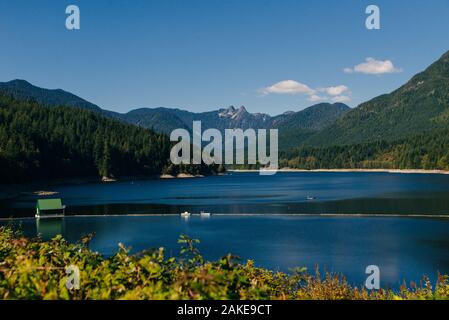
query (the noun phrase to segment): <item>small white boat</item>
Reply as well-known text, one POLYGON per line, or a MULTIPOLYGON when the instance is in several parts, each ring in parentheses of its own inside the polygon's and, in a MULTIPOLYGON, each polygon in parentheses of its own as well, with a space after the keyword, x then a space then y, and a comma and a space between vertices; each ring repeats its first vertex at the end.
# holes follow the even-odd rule
POLYGON ((200 213, 201 218, 202 217, 210 217, 211 215, 211 213, 202 211, 200 213))
POLYGON ((181 212, 180 216, 186 218, 188 218, 192 215, 188 212, 186 211, 182 213, 181 212))

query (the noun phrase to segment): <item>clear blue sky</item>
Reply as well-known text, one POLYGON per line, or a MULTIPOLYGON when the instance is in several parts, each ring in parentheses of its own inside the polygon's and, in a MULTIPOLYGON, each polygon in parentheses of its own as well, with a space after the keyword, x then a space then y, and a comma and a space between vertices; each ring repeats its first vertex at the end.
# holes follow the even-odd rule
POLYGON ((107 1, 101 0, 63 1, 45 0, 35 1, 15 0, 0 2, 0 81, 7 81, 17 78, 25 79, 36 85, 48 88, 63 88, 107 109, 123 112, 139 107, 178 107, 193 111, 204 111, 232 105, 245 105, 249 111, 277 114, 290 110, 299 110, 312 104, 311 100, 350 99, 349 105, 354 106, 377 95, 392 91, 449 50, 449 0, 397 0, 393 1, 317 0, 310 1, 276 0, 160 0, 107 1), (81 31, 68 31, 65 27, 65 7, 71 4, 79 5, 81 12, 81 31), (365 8, 370 4, 377 4, 381 10, 381 30, 372 31, 365 29, 365 8), (378 74, 363 73, 370 65, 361 65, 357 72, 345 73, 343 68, 351 68, 364 62, 369 56, 386 66, 390 73, 378 74), (284 91, 286 83, 273 87, 277 82, 292 80, 306 86, 290 95, 284 91), (345 86, 347 90, 328 90, 323 88, 345 86))

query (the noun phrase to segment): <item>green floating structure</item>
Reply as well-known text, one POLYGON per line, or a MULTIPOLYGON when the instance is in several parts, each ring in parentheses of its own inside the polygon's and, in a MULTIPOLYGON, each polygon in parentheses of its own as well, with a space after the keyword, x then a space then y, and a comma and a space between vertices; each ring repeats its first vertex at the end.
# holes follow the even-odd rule
POLYGON ((60 199, 38 199, 36 205, 36 218, 53 217, 60 217, 65 215, 65 210, 66 206, 62 204, 62 200, 60 199))

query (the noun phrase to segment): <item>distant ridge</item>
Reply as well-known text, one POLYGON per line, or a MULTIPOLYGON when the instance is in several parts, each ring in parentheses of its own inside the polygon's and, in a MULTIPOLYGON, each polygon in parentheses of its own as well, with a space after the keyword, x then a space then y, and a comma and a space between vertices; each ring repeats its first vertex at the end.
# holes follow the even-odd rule
POLYGON ((307 139, 306 143, 312 146, 335 145, 344 145, 377 141, 382 140, 392 141, 425 132, 449 127, 449 51, 424 71, 416 75, 403 86, 389 94, 382 95, 362 104, 348 113, 325 130, 307 139))
POLYGON ((168 133, 177 128, 191 129, 194 120, 202 121, 203 129, 212 128, 220 129, 233 128, 279 129, 281 153, 281 166, 306 169, 355 168, 376 169, 380 168, 403 169, 449 170, 449 51, 425 70, 411 78, 408 82, 393 92, 379 96, 352 109, 344 104, 321 103, 297 112, 288 112, 274 117, 260 113, 249 113, 244 106, 237 108, 233 106, 202 113, 195 113, 179 109, 161 108, 141 108, 122 114, 103 109, 75 95, 60 89, 52 90, 37 87, 23 80, 16 80, 0 84, 0 94, 4 116, 0 153, 0 168, 4 168, 4 177, 21 170, 23 180, 45 163, 45 155, 51 154, 55 162, 45 166, 51 171, 58 166, 73 174, 86 168, 79 164, 88 163, 90 172, 98 171, 102 176, 108 174, 111 156, 116 169, 134 161, 142 171, 155 172, 164 165, 161 158, 156 160, 152 154, 162 147, 153 148, 158 143, 168 148, 167 136, 137 127, 152 128, 159 132, 168 133), (142 145, 147 151, 145 158, 156 166, 152 168, 141 168, 142 145), (54 122, 54 115, 59 115, 59 121, 50 124, 55 130, 46 130, 47 122, 39 122, 46 117, 54 122), (81 134, 91 135, 95 138, 87 137, 80 145, 77 140, 81 134), (20 129, 25 131, 19 135, 15 123, 21 123, 20 129), (138 136, 141 141, 131 149, 132 143, 138 136), (92 141, 85 158, 83 151, 92 141), (51 108, 55 106, 66 106, 78 109, 62 108, 51 108), (72 154, 72 146, 76 146, 80 149, 72 154), (61 140, 61 133, 66 129, 66 136, 61 140), (27 155, 25 161, 19 162, 23 154, 27 155), (34 161, 42 156, 41 163, 34 161), (105 118, 113 118, 121 121, 113 121, 105 118), (70 129, 65 122, 73 124, 70 129), (123 122, 133 124, 126 127, 123 122), (94 113, 79 109, 88 109, 94 113), (155 143, 148 143, 153 138, 155 143))
POLYGON ((379 96, 352 109, 344 104, 321 103, 297 112, 289 112, 276 116, 259 113, 249 113, 244 106, 237 108, 232 106, 207 112, 195 113, 179 109, 165 108, 141 108, 122 114, 102 109, 98 106, 61 89, 51 90, 37 87, 24 80, 15 80, 0 84, 0 93, 8 94, 19 100, 33 100, 43 105, 52 106, 61 105, 93 110, 109 117, 142 127, 169 134, 173 129, 180 128, 190 129, 194 120, 202 121, 203 129, 214 128, 221 130, 228 128, 256 128, 265 129, 276 128, 280 130, 280 144, 282 149, 304 145, 320 147, 337 145, 348 145, 381 141, 396 141, 413 135, 449 128, 449 50, 424 71, 416 75, 408 82, 393 92, 379 96))
POLYGON ((43 105, 52 106, 62 106, 77 107, 97 111, 101 111, 101 108, 73 94, 60 89, 46 89, 35 86, 24 80, 13 80, 8 82, 0 83, 0 92, 9 95, 18 100, 31 100, 43 105))
POLYGON ((199 113, 195 113, 177 109, 160 108, 152 109, 137 109, 125 114, 120 115, 120 118, 126 122, 169 134, 173 130, 177 128, 191 129, 193 121, 201 121, 203 129, 214 128, 221 130, 239 128, 245 130, 249 128, 258 129, 279 129, 280 141, 280 147, 283 149, 296 146, 305 139, 332 124, 351 109, 346 105, 341 103, 329 104, 331 103, 321 103, 297 112, 289 112, 273 117, 266 114, 258 113, 249 113, 244 106, 237 108, 232 106, 214 111, 199 113))
POLYGON ((123 114, 106 110, 75 95, 60 89, 46 89, 35 86, 24 80, 14 80, 9 82, 0 83, 0 92, 9 95, 18 100, 30 100, 49 107, 61 106, 75 107, 95 111, 105 116, 123 121, 140 127, 149 128, 162 133, 170 134, 173 130, 178 128, 191 129, 193 121, 202 121, 203 129, 214 128, 222 131, 226 129, 240 128, 245 130, 249 128, 260 129, 280 129, 280 142, 281 148, 293 147, 311 135, 329 126, 351 109, 347 105, 340 103, 321 103, 297 112, 288 112, 274 117, 261 113, 249 113, 244 106, 237 108, 233 106, 212 111, 199 113, 190 112, 176 108, 139 108, 123 114))

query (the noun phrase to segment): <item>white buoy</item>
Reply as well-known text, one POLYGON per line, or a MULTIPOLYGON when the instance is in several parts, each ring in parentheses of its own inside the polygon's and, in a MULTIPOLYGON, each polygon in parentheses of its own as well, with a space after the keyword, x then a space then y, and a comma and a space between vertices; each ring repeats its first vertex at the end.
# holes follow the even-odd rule
POLYGON ((188 212, 186 211, 180 214, 182 216, 180 217, 188 218, 192 215, 188 212))

